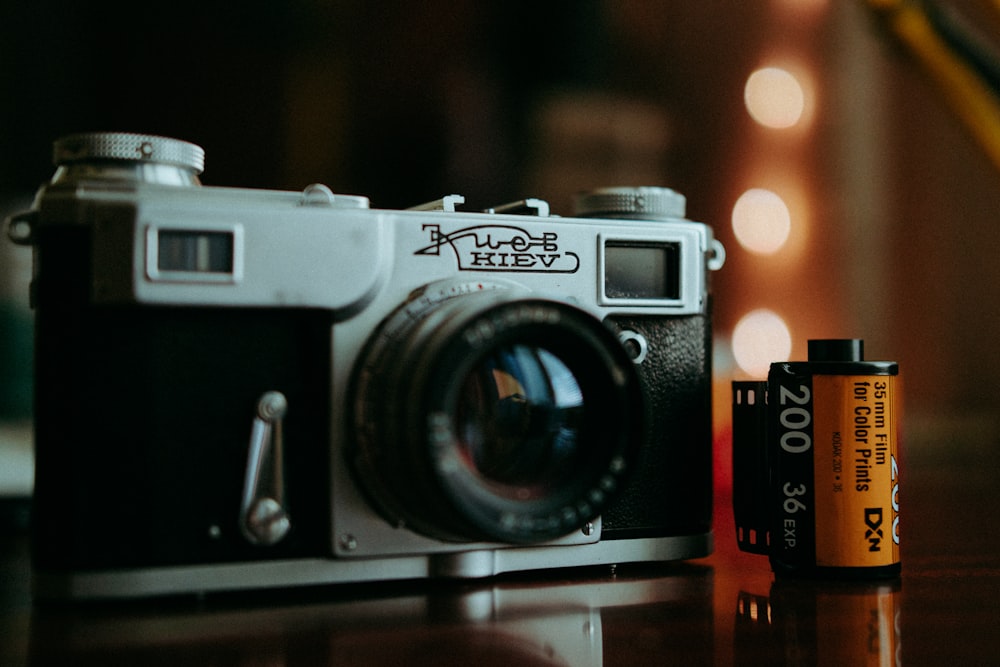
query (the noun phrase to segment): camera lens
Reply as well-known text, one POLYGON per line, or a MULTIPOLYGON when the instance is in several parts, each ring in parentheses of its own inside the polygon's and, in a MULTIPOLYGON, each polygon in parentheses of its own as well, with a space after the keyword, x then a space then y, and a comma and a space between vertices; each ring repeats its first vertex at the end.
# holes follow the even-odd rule
POLYGON ((354 380, 356 444, 351 459, 360 482, 377 508, 393 522, 437 539, 457 541, 541 542, 564 536, 596 518, 622 487, 640 449, 642 402, 635 367, 611 330, 589 314, 563 302, 531 298, 517 290, 497 289, 430 301, 415 300, 388 318, 374 335, 354 380))

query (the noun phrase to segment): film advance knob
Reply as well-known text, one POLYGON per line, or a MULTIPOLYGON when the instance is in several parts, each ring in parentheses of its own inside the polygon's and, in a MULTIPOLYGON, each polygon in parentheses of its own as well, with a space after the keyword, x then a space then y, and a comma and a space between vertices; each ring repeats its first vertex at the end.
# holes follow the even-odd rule
POLYGON ((53 160, 56 166, 78 162, 113 161, 149 162, 174 166, 200 174, 204 169, 204 150, 195 144, 176 139, 153 135, 117 132, 75 134, 55 141, 53 149, 53 160))
POLYGON ((178 186, 200 186, 199 175, 204 170, 205 154, 201 147, 185 141, 154 135, 114 132, 69 135, 58 140, 53 144, 53 159, 57 167, 51 183, 71 185, 83 181, 103 180, 178 186))
POLYGON ((576 196, 574 202, 576 215, 580 217, 614 217, 643 219, 684 218, 686 211, 686 197, 670 188, 646 186, 644 187, 619 187, 603 188, 581 193, 576 196))

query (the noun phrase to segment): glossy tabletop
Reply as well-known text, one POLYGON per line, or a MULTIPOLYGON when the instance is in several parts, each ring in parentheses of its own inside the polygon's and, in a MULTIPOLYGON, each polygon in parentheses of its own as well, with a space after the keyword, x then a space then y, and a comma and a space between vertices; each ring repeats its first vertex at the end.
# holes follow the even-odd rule
POLYGON ((425 582, 338 587, 275 593, 75 606, 33 605, 29 596, 27 546, 23 536, 4 539, 0 592, 0 665, 212 665, 216 666, 373 665, 707 665, 975 665, 1000 663, 1000 533, 994 524, 1000 510, 1000 461, 994 436, 973 431, 962 436, 946 430, 917 434, 920 440, 905 453, 901 502, 903 575, 899 580, 876 585, 774 580, 765 559, 737 552, 728 497, 717 498, 716 553, 704 560, 663 566, 636 566, 537 573, 482 582, 425 582))

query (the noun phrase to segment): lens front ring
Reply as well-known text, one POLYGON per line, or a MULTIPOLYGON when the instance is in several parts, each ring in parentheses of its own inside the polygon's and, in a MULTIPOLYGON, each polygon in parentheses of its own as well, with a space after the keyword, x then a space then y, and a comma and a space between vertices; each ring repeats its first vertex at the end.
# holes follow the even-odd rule
POLYGON ((534 298, 513 289, 461 295, 427 307, 415 315, 413 306, 401 308, 375 334, 354 383, 356 447, 351 460, 364 489, 384 515, 425 535, 452 541, 540 542, 560 537, 594 520, 614 497, 634 463, 641 440, 641 394, 634 365, 612 332, 589 314, 565 303, 534 298))

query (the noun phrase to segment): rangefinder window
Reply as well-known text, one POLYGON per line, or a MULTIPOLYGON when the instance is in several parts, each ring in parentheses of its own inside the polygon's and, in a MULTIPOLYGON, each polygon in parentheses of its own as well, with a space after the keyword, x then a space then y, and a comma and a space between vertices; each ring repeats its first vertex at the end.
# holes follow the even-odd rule
POLYGON ((241 236, 238 229, 218 230, 163 229, 151 228, 147 235, 147 271, 151 279, 169 281, 218 282, 234 282, 239 279, 241 260, 241 236))
POLYGON ((161 271, 177 271, 203 273, 232 273, 233 239, 232 234, 221 232, 173 231, 161 230, 158 235, 158 263, 157 268, 161 271))
POLYGON ((680 296, 680 278, 679 245, 675 243, 644 243, 608 241, 604 249, 604 288, 606 297, 612 299, 677 300, 680 296))

